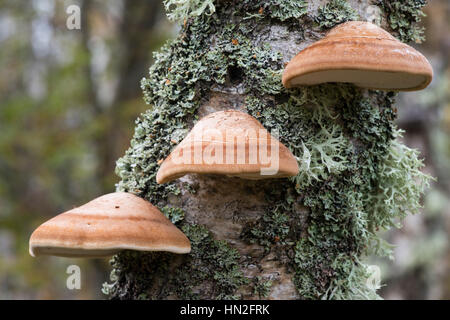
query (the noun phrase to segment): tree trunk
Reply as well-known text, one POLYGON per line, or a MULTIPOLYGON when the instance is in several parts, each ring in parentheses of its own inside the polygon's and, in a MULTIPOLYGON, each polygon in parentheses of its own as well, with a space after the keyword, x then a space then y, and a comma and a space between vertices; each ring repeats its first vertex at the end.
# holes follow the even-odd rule
POLYGON ((191 239, 192 251, 188 256, 160 253, 123 252, 113 258, 111 280, 102 290, 112 298, 127 299, 232 299, 241 298, 300 299, 377 298, 376 286, 365 285, 370 273, 362 261, 369 254, 389 255, 389 250, 375 232, 394 226, 396 220, 418 209, 420 196, 428 178, 420 172, 421 163, 416 153, 396 140, 398 133, 394 123, 396 112, 393 106, 395 93, 365 90, 346 84, 330 84, 287 90, 281 86, 281 76, 285 63, 303 48, 322 37, 331 27, 349 20, 369 20, 379 24, 405 41, 420 41, 422 31, 414 26, 420 18, 422 1, 373 1, 320 1, 276 0, 263 1, 187 0, 175 7, 170 6, 169 17, 182 24, 179 36, 161 49, 146 79, 141 82, 146 102, 152 107, 138 119, 130 149, 118 162, 116 170, 121 179, 116 189, 137 194, 157 205, 191 239), (198 119, 212 112, 236 108, 254 116, 270 131, 278 130, 280 140, 298 157, 300 172, 296 178, 254 181, 210 175, 188 175, 169 184, 158 185, 155 180, 158 165, 184 137, 198 119))

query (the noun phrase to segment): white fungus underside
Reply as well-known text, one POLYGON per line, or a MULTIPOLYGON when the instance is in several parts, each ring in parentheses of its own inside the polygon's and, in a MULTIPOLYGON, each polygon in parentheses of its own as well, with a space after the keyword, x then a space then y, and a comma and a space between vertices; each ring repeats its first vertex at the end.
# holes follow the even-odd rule
POLYGON ((427 80, 425 76, 398 72, 375 71, 365 70, 329 70, 325 71, 320 71, 307 74, 296 77, 291 80, 291 87, 302 85, 314 85, 322 83, 335 82, 352 83, 360 87, 376 89, 389 89, 393 90, 414 88, 419 87, 424 84, 427 80))

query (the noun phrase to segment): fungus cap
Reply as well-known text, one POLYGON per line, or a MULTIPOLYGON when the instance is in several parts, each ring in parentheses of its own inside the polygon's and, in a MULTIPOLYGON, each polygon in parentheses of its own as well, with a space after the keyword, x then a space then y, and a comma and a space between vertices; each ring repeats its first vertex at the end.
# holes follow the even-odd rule
POLYGON ((31 256, 46 255, 51 255, 67 257, 100 257, 113 255, 125 249, 144 251, 165 251, 182 254, 190 252, 190 243, 186 236, 178 229, 155 207, 147 201, 130 193, 119 192, 103 195, 81 206, 58 215, 38 227, 30 237, 29 248, 31 256))
POLYGON ((326 37, 312 44, 300 52, 289 62, 284 71, 282 79, 283 85, 288 88, 306 85, 314 85, 329 82, 341 82, 352 83, 360 87, 393 91, 411 91, 423 89, 428 86, 432 79, 433 73, 431 65, 423 55, 410 46, 399 41, 383 29, 369 22, 351 21, 337 26, 330 30, 326 37))
POLYGON ((219 174, 255 180, 270 178, 280 178, 298 175, 299 170, 297 161, 289 149, 272 136, 261 124, 258 120, 246 113, 235 110, 227 110, 210 114, 200 120, 193 128, 185 138, 162 163, 157 174, 157 183, 165 183, 191 173, 204 174, 219 174))

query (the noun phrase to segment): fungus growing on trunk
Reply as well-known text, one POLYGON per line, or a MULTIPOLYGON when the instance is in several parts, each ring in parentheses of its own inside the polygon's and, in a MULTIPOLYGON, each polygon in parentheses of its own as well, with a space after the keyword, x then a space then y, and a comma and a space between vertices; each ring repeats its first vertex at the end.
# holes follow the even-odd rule
POLYGON ((282 81, 286 88, 330 82, 337 82, 352 83, 359 87, 392 91, 411 91, 424 89, 431 82, 433 75, 432 67, 425 57, 412 47, 397 40, 390 34, 379 27, 369 22, 352 21, 341 24, 330 30, 326 37, 312 44, 300 52, 289 62, 284 71, 282 81))
POLYGON ((178 229, 155 207, 147 201, 130 193, 119 192, 103 195, 79 207, 60 214, 39 226, 30 237, 29 248, 31 256, 46 255, 69 257, 101 257, 113 255, 125 249, 143 251, 164 251, 181 254, 191 252, 190 242, 186 236, 178 229))
POLYGON ((194 127, 187 136, 163 162, 157 174, 157 183, 166 183, 190 173, 207 174, 220 174, 248 179, 282 178, 297 175, 299 170, 297 161, 289 149, 275 138, 262 126, 260 122, 248 114, 234 110, 214 112, 201 119, 194 127))

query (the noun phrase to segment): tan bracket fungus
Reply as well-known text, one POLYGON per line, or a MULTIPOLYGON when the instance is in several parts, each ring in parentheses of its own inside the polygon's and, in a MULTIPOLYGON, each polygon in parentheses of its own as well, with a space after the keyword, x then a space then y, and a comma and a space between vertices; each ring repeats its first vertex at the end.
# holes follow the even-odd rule
POLYGON ((29 248, 31 256, 46 255, 69 257, 101 257, 113 255, 125 249, 143 251, 164 251, 181 254, 190 252, 191 248, 189 239, 176 227, 155 207, 147 201, 130 193, 118 192, 101 196, 79 207, 60 214, 39 226, 30 237, 29 248))
POLYGON ((174 180, 190 173, 205 174, 218 174, 256 180, 260 179, 289 177, 297 175, 299 170, 297 160, 286 146, 281 143, 266 130, 258 120, 246 113, 235 110, 227 110, 210 114, 200 120, 183 140, 162 163, 157 174, 157 182, 161 184, 174 180))
POLYGON ((431 82, 433 75, 432 67, 425 57, 412 47, 399 41, 383 29, 369 22, 351 21, 337 26, 330 30, 326 37, 312 44, 300 52, 289 62, 284 71, 282 79, 283 85, 287 88, 308 85, 314 85, 329 82, 337 82, 352 83, 362 88, 396 91, 411 91, 424 89, 431 82))

